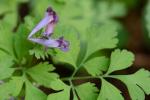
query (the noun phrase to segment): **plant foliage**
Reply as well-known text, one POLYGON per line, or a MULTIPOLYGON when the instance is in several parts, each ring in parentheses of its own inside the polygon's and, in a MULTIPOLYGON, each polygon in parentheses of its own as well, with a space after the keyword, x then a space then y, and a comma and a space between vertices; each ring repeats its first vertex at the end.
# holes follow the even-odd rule
MULTIPOLYGON (((102 1, 82 0, 78 3, 77 0, 41 0, 40 2, 36 2, 33 0, 30 2, 32 7, 34 8, 31 14, 25 18, 24 22, 19 24, 18 28, 14 32, 13 29, 16 24, 17 14, 16 16, 17 11, 14 10, 19 1, 23 2, 25 0, 14 0, 10 4, 10 8, 5 5, 4 1, 9 1, 7 0, 3 0, 3 3, 0 3, 0 15, 11 10, 15 13, 8 13, 4 18, 0 20, 0 89, 0 100, 14 99, 37 100, 71 100, 69 99, 78 100, 124 100, 125 98, 121 90, 108 79, 114 79, 120 81, 125 85, 132 100, 144 100, 146 95, 150 95, 150 72, 143 68, 134 73, 126 75, 118 74, 114 73, 117 71, 120 71, 131 67, 135 59, 134 54, 127 50, 123 49, 124 50, 118 49, 117 44, 120 43, 118 36, 119 32, 120 32, 118 27, 123 27, 119 24, 113 24, 118 22, 113 18, 121 17, 125 16, 127 11, 126 7, 124 3, 119 1, 102 1), (68 52, 64 52, 59 49, 51 48, 47 50, 44 50, 43 46, 30 42, 27 38, 29 34, 39 20, 46 8, 50 4, 57 12, 60 17, 60 21, 55 28, 53 37, 56 38, 63 35, 65 39, 69 41, 70 45, 68 52), (74 69, 70 76, 64 77, 54 69, 57 69, 59 64, 62 64, 66 69, 74 69), (92 82, 93 79, 97 79, 98 83, 92 82), (79 74, 83 72, 83 73, 87 75, 83 76, 79 74), (92 11, 95 5, 96 9, 92 11), (33 17, 33 15, 38 16, 40 17, 33 17), (9 19, 14 18, 14 21, 9 19)), ((149 27, 149 22, 146 27, 149 27)), ((146 18, 148 21, 148 14, 146 18)))

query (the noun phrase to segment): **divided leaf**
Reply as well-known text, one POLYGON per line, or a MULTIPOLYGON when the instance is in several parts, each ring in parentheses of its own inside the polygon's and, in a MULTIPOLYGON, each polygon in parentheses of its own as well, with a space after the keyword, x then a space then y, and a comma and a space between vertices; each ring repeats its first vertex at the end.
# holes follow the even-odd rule
POLYGON ((21 24, 18 29, 15 35, 14 36, 13 40, 14 44, 15 51, 16 53, 17 59, 22 60, 24 58, 28 58, 26 57, 31 58, 28 56, 30 56, 28 51, 32 48, 33 48, 33 44, 27 39, 29 31, 27 30, 25 25, 23 24, 21 24))
POLYGON ((55 68, 51 65, 46 62, 45 63, 41 63, 37 65, 36 65, 33 67, 27 70, 27 72, 38 84, 43 85, 47 87, 49 87, 52 81, 56 79, 58 76, 57 74, 52 72, 55 68))
POLYGON ((127 10, 125 4, 121 2, 117 2, 111 1, 112 2, 108 1, 100 1, 98 4, 98 13, 97 14, 99 15, 97 15, 100 22, 108 21, 109 20, 113 18, 125 16, 127 11, 125 10, 127 10))
POLYGON ((36 55, 34 56, 38 59, 42 58, 44 61, 47 57, 48 59, 48 56, 53 54, 53 51, 51 49, 45 50, 44 51, 44 47, 40 46, 41 47, 37 46, 35 47, 31 50, 29 50, 30 55, 36 55))
POLYGON ((4 21, 6 24, 7 22, 7 28, 9 31, 13 31, 13 28, 15 28, 17 24, 17 19, 18 15, 17 14, 19 13, 15 12, 12 12, 5 14, 4 18, 1 20, 4 21), (13 20, 12 21, 12 19, 13 19, 13 20))
POLYGON ((22 88, 24 81, 22 78, 23 77, 12 77, 12 78, 9 82, 5 83, 2 83, 0 86, 0 100, 4 100, 9 98, 11 96, 18 96, 22 88))
POLYGON ((110 64, 109 68, 107 72, 107 74, 111 74, 109 73, 119 70, 125 69, 131 66, 134 60, 134 55, 130 52, 126 50, 119 51, 121 50, 117 49, 113 52, 112 52, 110 60, 110 64))
POLYGON ((26 90, 25 95, 26 93, 25 98, 25 100, 46 100, 47 96, 46 94, 36 87, 32 85, 29 81, 26 81, 26 90))
POLYGON ((65 100, 69 100, 70 98, 70 87, 66 88, 68 87, 65 88, 61 91, 57 93, 50 94, 47 99, 48 100, 61 100, 59 99, 65 100))
POLYGON ((101 88, 100 93, 97 100, 124 100, 123 96, 121 95, 121 91, 119 90, 114 86, 110 83, 105 80, 106 79, 101 78, 102 84, 101 88))
POLYGON ((11 31, 8 26, 9 24, 4 21, 0 21, 0 36, 1 34, 0 39, 0 49, 12 56, 14 55, 13 52, 13 43, 12 38, 13 40, 13 35, 11 31))
POLYGON ((12 67, 14 63, 12 57, 4 52, 2 51, 0 51, 0 80, 2 80, 10 77, 13 73, 15 69, 14 68, 10 68, 12 67))
POLYGON ((128 89, 130 95, 132 99, 133 100, 145 100, 145 96, 144 91, 148 96, 150 93, 150 84, 149 86, 150 80, 150 72, 144 69, 140 69, 140 70, 133 74, 129 75, 113 75, 113 77, 118 79, 122 81, 124 83, 125 83, 128 89))
POLYGON ((84 67, 87 71, 87 72, 93 76, 99 75, 104 73, 102 72, 105 71, 108 69, 109 59, 103 56, 101 57, 96 57, 87 61, 84 65, 86 67, 84 67))
POLYGON ((68 86, 65 84, 60 80, 56 80, 52 82, 51 83, 51 88, 58 91, 58 92, 50 94, 48 96, 47 100, 61 100, 59 99, 65 100, 69 100, 70 98, 70 88, 71 90, 70 86, 68 86))
POLYGON ((80 99, 81 100, 96 100, 98 95, 98 90, 95 86, 95 84, 88 82, 89 83, 85 83, 80 85, 76 87, 75 88, 80 99))
POLYGON ((116 45, 118 41, 117 37, 116 39, 117 34, 116 29, 117 31, 117 27, 112 24, 108 23, 106 24, 104 24, 100 26, 98 25, 96 25, 90 28, 87 32, 88 36, 87 34, 87 39, 86 41, 88 44, 86 58, 85 56, 86 60, 90 55, 99 50, 106 49, 108 49, 116 47, 116 45))

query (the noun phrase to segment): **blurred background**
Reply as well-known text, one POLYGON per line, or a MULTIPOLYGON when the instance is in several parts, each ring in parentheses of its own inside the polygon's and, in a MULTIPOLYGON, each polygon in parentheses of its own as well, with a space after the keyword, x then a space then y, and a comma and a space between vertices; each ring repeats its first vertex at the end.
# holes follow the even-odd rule
MULTIPOLYGON (((0 0, 0 20, 4 20, 10 24, 11 28, 12 31, 15 32, 20 24, 25 22, 27 18, 39 19, 43 18, 45 10, 48 6, 51 6, 57 13, 58 14, 60 23, 62 23, 73 26, 74 27, 80 32, 84 33, 85 29, 93 24, 97 24, 112 23, 117 27, 118 27, 118 35, 119 41, 118 48, 127 49, 131 51, 135 54, 135 61, 133 67, 127 69, 127 70, 117 72, 115 73, 127 74, 132 73, 143 67, 146 69, 150 70, 150 1, 146 0, 0 0)), ((120 89, 124 91, 125 87, 114 82, 114 84, 117 84, 120 89)), ((126 100, 130 100, 129 97, 127 93, 125 93, 126 100)), ((148 95, 146 100, 150 99, 148 95)), ((62 68, 61 71, 63 70, 62 68)))

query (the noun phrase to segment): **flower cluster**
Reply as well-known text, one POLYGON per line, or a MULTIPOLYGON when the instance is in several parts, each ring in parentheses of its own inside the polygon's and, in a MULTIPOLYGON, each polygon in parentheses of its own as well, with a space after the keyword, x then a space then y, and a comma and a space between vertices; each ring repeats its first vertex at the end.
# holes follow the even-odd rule
POLYGON ((45 16, 38 24, 31 32, 28 37, 29 40, 39 44, 43 45, 47 48, 49 47, 54 48, 58 48, 62 50, 63 51, 68 51, 69 47, 69 42, 63 39, 65 38, 61 37, 57 39, 55 39, 51 38, 52 33, 53 35, 54 28, 58 21, 58 17, 55 11, 52 11, 54 10, 50 7, 48 7, 46 11, 45 16), (39 38, 33 38, 33 35, 41 29, 44 28, 45 26, 45 31, 43 32, 41 37, 39 38))

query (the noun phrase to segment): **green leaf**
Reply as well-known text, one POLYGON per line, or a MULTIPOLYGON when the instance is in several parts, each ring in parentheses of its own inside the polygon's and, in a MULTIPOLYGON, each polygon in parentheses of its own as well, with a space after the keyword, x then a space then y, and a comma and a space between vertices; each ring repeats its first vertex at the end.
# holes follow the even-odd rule
POLYGON ((0 100, 4 100, 10 98, 8 97, 12 95, 13 96, 18 96, 22 88, 24 81, 22 78, 23 77, 12 77, 12 78, 9 82, 1 84, 0 87, 0 100))
POLYGON ((80 85, 76 87, 75 88, 80 99, 81 100, 96 100, 98 95, 98 90, 95 86, 95 84, 88 82, 89 83, 85 83, 80 85))
POLYGON ((117 49, 113 52, 112 52, 111 56, 109 70, 108 68, 107 74, 108 74, 114 71, 125 69, 129 67, 133 64, 134 59, 134 55, 130 52, 126 50, 119 51, 121 50, 117 49))
POLYGON ((74 95, 73 96, 73 100, 78 100, 78 98, 76 94, 74 95))
POLYGON ((24 3, 30 0, 11 0, 13 1, 7 0, 1 0, 0 3, 1 1, 0 6, 0 15, 3 14, 12 13, 10 12, 16 13, 17 12, 17 8, 19 4, 20 3, 24 3))
POLYGON ((12 80, 9 81, 11 82, 7 83, 12 85, 12 88, 9 89, 12 89, 12 95, 14 96, 18 96, 23 86, 24 82, 24 81, 23 77, 12 77, 12 80))
POLYGON ((20 25, 18 30, 17 31, 17 32, 14 36, 14 45, 16 53, 17 58, 20 60, 23 60, 21 59, 29 57, 29 52, 28 52, 33 46, 33 45, 27 38, 27 37, 29 33, 29 31, 27 30, 25 25, 23 24, 21 25, 20 25))
POLYGON ((148 1, 145 11, 145 17, 144 15, 145 21, 145 26, 147 30, 149 36, 150 38, 150 18, 149 20, 150 16, 150 1, 148 1))
POLYGON ((13 37, 12 39, 13 35, 10 28, 9 29, 9 24, 4 21, 0 21, 0 36, 1 34, 0 39, 0 49, 1 49, 5 52, 12 56, 14 55, 13 49, 12 45, 13 47, 13 40, 12 42, 13 37))
MULTIPOLYGON (((1 81, 3 79, 9 78, 13 73, 14 71, 14 68, 8 68, 11 66, 6 65, 6 62, 5 64, 3 63, 3 65, 1 65, 0 72, 0 77, 1 81)), ((1 62, 0 65, 1 64, 2 64, 1 62)), ((9 63, 9 62, 8 61, 8 63, 9 63)))
MULTIPOLYGON (((31 50, 29 51, 30 55, 36 55, 34 56, 38 59, 42 58, 44 61, 47 57, 48 59, 48 56, 53 54, 54 53, 53 50, 49 49, 48 50, 44 50, 44 47, 40 46, 37 46, 35 47, 31 50)), ((45 47, 45 49, 46 49, 46 48, 45 47)))
POLYGON ((5 14, 4 18, 2 20, 6 23, 8 24, 7 27, 8 30, 12 31, 14 31, 12 30, 16 27, 17 23, 17 19, 18 17, 17 12, 13 12, 5 14), (12 21, 12 19, 13 19, 13 20, 12 21), (8 29, 8 28, 9 28, 10 29, 8 29))
POLYGON ((31 68, 26 71, 35 81, 41 85, 43 85, 47 87, 49 87, 51 82, 59 76, 57 74, 52 72, 52 70, 53 72, 55 68, 51 65, 46 62, 44 63, 42 63, 38 64, 31 68))
POLYGON ((53 81, 51 84, 52 89, 57 90, 59 90, 59 92, 53 93, 48 95, 48 96, 47 100, 60 100, 60 98, 63 100, 69 100, 70 98, 70 88, 71 90, 70 86, 65 85, 61 80, 55 80, 57 81, 53 81), (60 92, 60 90, 61 90, 61 91, 60 92))
POLYGON ((54 33, 55 33, 55 37, 59 38, 59 37, 63 36, 65 39, 66 40, 70 43, 69 49, 70 50, 66 52, 59 50, 55 51, 57 52, 56 57, 59 61, 71 64, 72 65, 76 68, 77 67, 76 65, 78 54, 80 50, 80 40, 79 40, 77 32, 71 27, 64 26, 62 25, 63 26, 59 25, 61 26, 56 27, 56 29, 54 33))
POLYGON ((125 83, 128 89, 130 95, 132 99, 133 100, 145 100, 145 96, 144 91, 148 96, 150 93, 150 87, 149 82, 150 84, 150 79, 149 75, 150 77, 150 73, 149 71, 144 69, 140 69, 140 70, 133 74, 129 75, 113 75, 115 79, 116 78, 120 80, 124 83, 125 83))
POLYGON ((110 83, 105 80, 106 79, 100 79, 102 80, 102 84, 101 88, 100 93, 97 100, 124 100, 123 96, 121 95, 121 91, 119 90, 114 86, 110 83))
POLYGON ((10 67, 14 66, 12 65, 14 64, 13 59, 12 57, 2 51, 0 51, 0 80, 2 80, 10 77, 13 73, 15 69, 10 67))
POLYGON ((87 72, 93 76, 99 75, 103 73, 102 71, 106 71, 108 69, 109 59, 103 56, 101 57, 96 57, 87 61, 84 65, 86 67, 84 67, 87 71, 87 72))
POLYGON ((63 90, 64 88, 68 88, 68 85, 67 85, 62 81, 59 79, 55 79, 57 80, 52 81, 50 86, 52 86, 50 87, 54 90, 63 90))
POLYGON ((26 91, 25 100, 46 100, 47 96, 46 94, 39 89, 34 86, 28 81, 26 81, 26 91))
POLYGON ((112 2, 108 1, 100 1, 98 4, 98 10, 97 15, 100 22, 103 22, 116 17, 122 17, 126 15, 127 9, 124 3, 120 2, 118 2, 110 1, 112 2))
POLYGON ((47 100, 60 100, 60 98, 63 100, 69 100, 70 98, 70 88, 68 88, 70 87, 66 88, 60 92, 51 94, 48 96, 47 100))
POLYGON ((8 0, 1 0, 0 7, 0 14, 3 14, 7 12, 13 12, 11 11, 15 12, 14 11, 18 9, 16 9, 17 7, 17 0, 10 1, 8 0))
POLYGON ((108 23, 106 24, 104 24, 100 26, 98 25, 96 25, 88 29, 86 36, 87 36, 87 40, 86 40, 88 44, 87 53, 85 58, 87 59, 90 55, 99 50, 106 49, 108 49, 116 47, 116 45, 118 41, 117 37, 116 39, 117 33, 116 31, 117 27, 112 24, 108 23))
MULTIPOLYGON (((26 29, 30 30, 30 31, 35 27, 36 23, 39 23, 37 21, 39 20, 35 20, 38 18, 34 19, 36 18, 30 16, 26 16, 24 19, 25 21, 25 25, 26 29)), ((29 33, 28 32, 28 34, 29 34, 29 33)))

